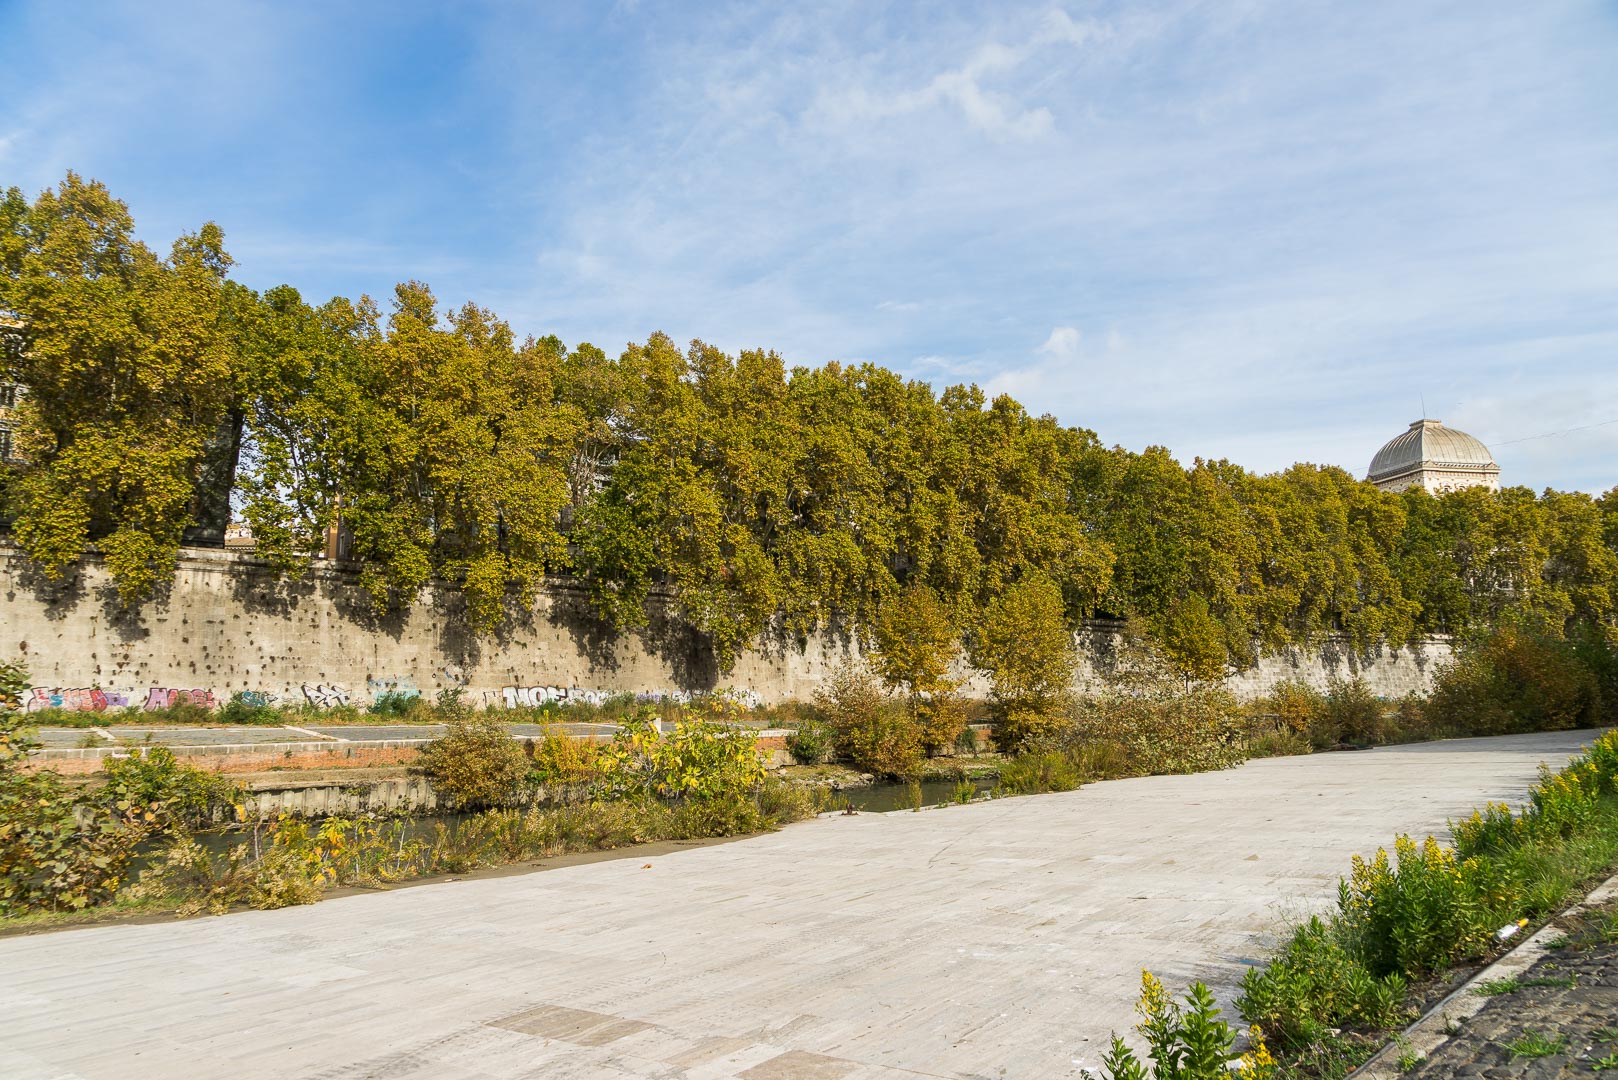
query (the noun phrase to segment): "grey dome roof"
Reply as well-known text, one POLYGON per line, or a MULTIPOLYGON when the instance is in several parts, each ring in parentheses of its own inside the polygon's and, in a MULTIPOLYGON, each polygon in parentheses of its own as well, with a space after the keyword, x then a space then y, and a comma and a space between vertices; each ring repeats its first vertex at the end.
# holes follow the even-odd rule
POLYGON ((1373 481, 1401 474, 1423 466, 1436 467, 1446 466, 1485 470, 1498 468, 1488 448, 1479 440, 1465 432, 1445 427, 1439 420, 1423 419, 1411 423, 1408 430, 1386 443, 1372 459, 1367 479, 1373 481))

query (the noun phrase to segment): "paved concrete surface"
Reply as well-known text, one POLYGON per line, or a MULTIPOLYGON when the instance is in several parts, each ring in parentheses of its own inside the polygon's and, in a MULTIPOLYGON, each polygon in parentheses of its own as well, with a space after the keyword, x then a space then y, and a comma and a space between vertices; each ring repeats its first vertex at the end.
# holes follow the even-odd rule
POLYGON ((124 746, 154 744, 173 746, 203 746, 261 744, 307 740, 309 736, 281 727, 265 727, 244 725, 223 727, 156 727, 115 725, 100 728, 114 738, 109 741, 90 728, 40 728, 35 731, 37 741, 45 748, 124 746))
POLYGON ((1177 989, 1201 977, 1226 1000, 1286 917, 1329 901, 1350 854, 1387 843, 1397 830, 1426 834, 1485 800, 1521 800, 1542 761, 1559 766, 1590 734, 1560 733, 1268 760, 1220 773, 1107 782, 1073 792, 913 813, 820 818, 761 838, 669 854, 340 898, 307 907, 166 924, 110 926, 0 941, 0 1074, 10 1078, 284 1078, 681 1077, 696 1078, 1061 1077, 1098 1064, 1109 1031, 1127 1029, 1143 966, 1177 989))
MULTIPOLYGON (((102 728, 116 740, 111 743, 90 728, 36 728, 36 739, 44 748, 66 748, 156 744, 171 746, 220 746, 309 741, 310 734, 357 742, 370 742, 436 738, 448 730, 441 724, 310 724, 295 727, 240 725, 208 727, 156 727, 116 725, 102 728)), ((509 723, 505 725, 510 734, 532 738, 552 731, 577 736, 611 736, 617 729, 616 725, 603 723, 561 722, 555 724, 509 723)))

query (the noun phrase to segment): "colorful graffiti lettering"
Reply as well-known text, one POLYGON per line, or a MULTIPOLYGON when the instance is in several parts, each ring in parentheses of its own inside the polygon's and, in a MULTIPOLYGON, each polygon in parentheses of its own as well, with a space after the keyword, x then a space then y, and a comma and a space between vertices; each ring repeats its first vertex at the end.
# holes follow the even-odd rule
POLYGON ((345 705, 349 702, 350 690, 335 684, 304 684, 300 687, 307 703, 317 707, 328 708, 345 705))
POLYGON ((32 687, 25 708, 26 712, 34 712, 50 709, 84 712, 102 712, 112 709, 127 708, 133 704, 134 691, 108 690, 94 687, 85 688, 32 687))
POLYGON ((215 697, 212 690, 151 687, 143 708, 148 711, 155 711, 182 704, 194 704, 210 710, 215 707, 215 697))
POLYGON ((279 700, 277 695, 270 692, 249 690, 239 692, 236 696, 241 703, 250 707, 267 707, 272 706, 279 700))
MULTIPOLYGON (((548 703, 600 705, 613 698, 619 697, 621 692, 616 691, 570 687, 509 685, 497 692, 485 692, 485 701, 487 705, 509 708, 542 706, 548 703)), ((688 704, 694 695, 686 691, 638 692, 632 696, 637 703, 667 703, 688 704)), ((762 696, 755 691, 727 689, 714 693, 748 707, 757 707, 763 703, 762 696)))

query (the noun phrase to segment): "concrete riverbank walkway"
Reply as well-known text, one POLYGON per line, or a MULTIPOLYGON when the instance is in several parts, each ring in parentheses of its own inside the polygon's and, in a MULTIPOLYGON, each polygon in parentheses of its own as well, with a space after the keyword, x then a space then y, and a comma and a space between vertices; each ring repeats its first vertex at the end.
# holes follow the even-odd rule
POLYGON ((1062 1077, 1099 1065, 1109 1031, 1127 1029, 1143 966, 1180 991, 1190 979, 1207 980, 1225 1001, 1286 916, 1329 902, 1351 854, 1389 843, 1397 830, 1424 835, 1486 800, 1520 801, 1542 761, 1557 767, 1591 737, 1587 732, 1450 742, 1254 762, 1228 772, 1107 782, 1066 794, 1002 800, 918 813, 823 818, 748 841, 538 872, 338 898, 307 907, 152 925, 119 925, 0 940, 0 1074, 13 1080, 219 1078, 744 1077, 755 1080, 903 1077, 1062 1077))

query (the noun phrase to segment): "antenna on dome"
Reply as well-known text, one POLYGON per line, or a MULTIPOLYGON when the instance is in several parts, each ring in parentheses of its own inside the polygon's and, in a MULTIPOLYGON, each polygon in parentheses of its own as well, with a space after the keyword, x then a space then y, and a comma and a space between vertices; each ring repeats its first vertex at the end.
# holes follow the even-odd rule
POLYGON ((1425 407, 1424 394, 1419 394, 1421 402, 1421 418, 1426 420, 1426 411, 1425 407))

